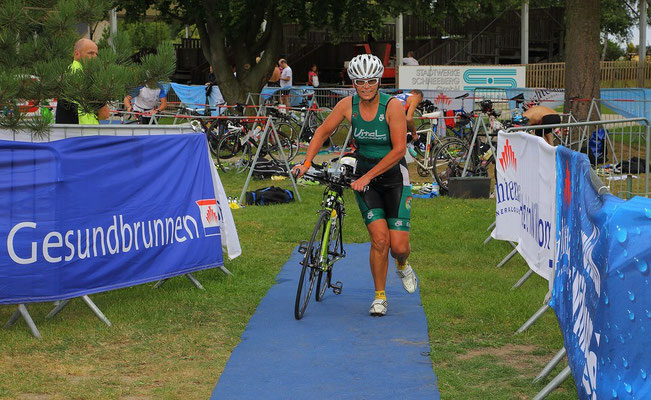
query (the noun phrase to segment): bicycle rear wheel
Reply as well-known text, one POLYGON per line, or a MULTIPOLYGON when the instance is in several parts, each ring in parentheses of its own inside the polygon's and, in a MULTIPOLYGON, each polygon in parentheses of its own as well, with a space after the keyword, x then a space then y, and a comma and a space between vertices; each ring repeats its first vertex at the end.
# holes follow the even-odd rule
MULTIPOLYGON (((469 147, 464 140, 456 139, 450 139, 442 143, 434 153, 431 160, 433 167, 434 176, 441 190, 447 191, 449 178, 462 176, 462 174, 466 160, 469 155, 469 147)), ((474 171, 474 164, 471 162, 468 171, 474 171)))
POLYGON ((310 240, 307 245, 305 254, 302 263, 302 268, 299 280, 295 302, 294 313, 295 319, 300 320, 303 316, 308 305, 317 275, 321 265, 321 250, 323 234, 327 226, 328 219, 330 215, 328 211, 324 211, 320 214, 315 226, 310 240))
MULTIPOLYGON (((286 122, 276 122, 275 124, 276 130, 283 146, 283 151, 285 151, 285 155, 289 161, 293 160, 298 151, 298 134, 295 128, 290 124, 286 122)), ((282 161, 282 156, 279 150, 279 146, 275 144, 276 141, 274 136, 269 132, 268 141, 269 145, 268 149, 271 157, 278 161, 282 161)))

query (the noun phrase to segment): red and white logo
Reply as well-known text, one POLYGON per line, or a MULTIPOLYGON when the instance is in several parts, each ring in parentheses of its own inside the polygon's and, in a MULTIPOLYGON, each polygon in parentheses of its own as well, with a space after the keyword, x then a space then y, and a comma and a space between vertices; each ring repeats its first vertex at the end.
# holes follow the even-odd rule
POLYGON ((452 102, 452 101, 449 97, 442 93, 440 93, 435 99, 434 104, 437 105, 442 105, 449 106, 452 102))
POLYGON ((517 159, 513 150, 509 142, 508 138, 500 155, 499 160, 501 166, 504 172, 508 168, 512 166, 514 170, 518 171, 517 170, 517 159))
POLYGON ((198 205, 200 210, 201 220, 204 230, 205 236, 219 235, 220 231, 219 226, 220 226, 221 214, 221 210, 216 200, 217 199, 205 199, 196 201, 197 205, 198 205))

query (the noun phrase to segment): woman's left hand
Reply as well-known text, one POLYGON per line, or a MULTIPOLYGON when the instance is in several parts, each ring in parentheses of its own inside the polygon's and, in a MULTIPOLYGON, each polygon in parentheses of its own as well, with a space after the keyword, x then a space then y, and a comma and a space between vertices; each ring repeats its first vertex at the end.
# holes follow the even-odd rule
POLYGON ((370 183, 371 179, 369 178, 365 175, 363 175, 363 176, 359 178, 351 183, 351 188, 356 191, 361 192, 363 192, 365 189, 370 183))

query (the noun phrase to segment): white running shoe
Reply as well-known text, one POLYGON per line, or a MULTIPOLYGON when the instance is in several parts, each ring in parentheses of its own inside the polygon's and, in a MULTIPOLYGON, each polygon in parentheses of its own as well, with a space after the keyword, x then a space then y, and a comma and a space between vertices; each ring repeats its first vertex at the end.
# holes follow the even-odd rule
POLYGON ((415 273, 408 261, 405 268, 401 270, 399 269, 396 271, 401 280, 404 289, 409 293, 414 293, 418 285, 418 281, 415 273))
POLYGON ((373 316, 377 317, 385 315, 387 311, 388 305, 387 301, 382 299, 375 299, 373 302, 369 311, 370 315, 373 316))

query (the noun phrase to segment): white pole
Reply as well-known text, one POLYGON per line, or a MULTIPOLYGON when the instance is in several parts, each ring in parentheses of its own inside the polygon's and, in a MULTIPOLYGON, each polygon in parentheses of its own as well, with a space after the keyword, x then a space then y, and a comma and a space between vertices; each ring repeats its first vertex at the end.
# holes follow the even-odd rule
POLYGON ((403 37, 403 16, 401 13, 396 19, 396 63, 395 68, 396 72, 395 85, 396 88, 399 87, 399 69, 403 62, 403 52, 404 48, 403 37))
POLYGON ((646 57, 646 42, 647 20, 647 0, 640 0, 639 2, 640 8, 639 37, 638 51, 639 49, 638 76, 638 87, 643 88, 645 87, 644 71, 645 67, 646 57))
POLYGON ((186 25, 185 28, 185 37, 187 40, 190 36, 190 31, 189 26, 186 25))
POLYGON ((522 0, 521 13, 521 64, 525 65, 529 63, 529 7, 528 0, 522 0))

